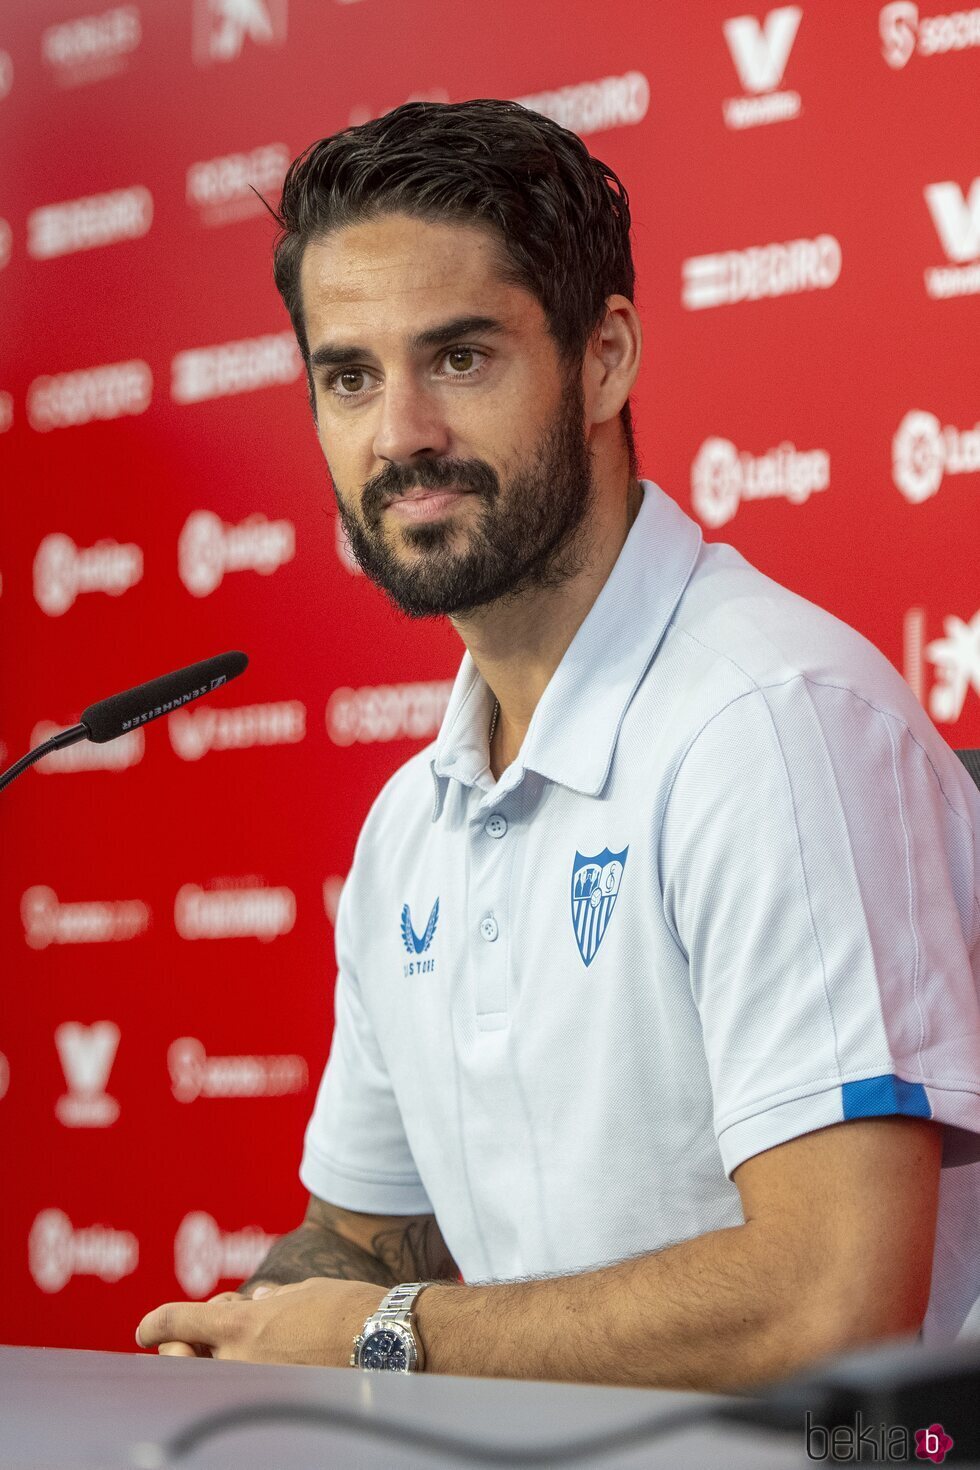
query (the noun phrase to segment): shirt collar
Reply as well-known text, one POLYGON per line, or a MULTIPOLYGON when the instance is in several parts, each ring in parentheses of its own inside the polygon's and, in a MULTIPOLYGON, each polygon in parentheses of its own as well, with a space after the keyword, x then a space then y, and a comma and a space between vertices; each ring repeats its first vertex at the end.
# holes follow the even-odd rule
POLYGON ((644 493, 640 509, 612 571, 552 677, 534 713, 519 756, 495 786, 488 765, 488 733, 494 698, 468 653, 463 656, 431 762, 436 789, 435 819, 441 808, 446 777, 502 794, 519 783, 526 769, 587 795, 598 795, 607 779, 622 719, 659 646, 696 565, 702 542, 701 527, 652 481, 641 481, 644 493))

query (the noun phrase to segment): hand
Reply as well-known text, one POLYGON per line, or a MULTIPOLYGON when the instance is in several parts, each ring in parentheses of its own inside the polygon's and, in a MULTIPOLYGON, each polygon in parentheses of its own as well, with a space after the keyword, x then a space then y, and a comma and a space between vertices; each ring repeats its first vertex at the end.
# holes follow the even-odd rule
MULTIPOLYGON (((212 1352, 203 1344, 174 1341, 161 1343, 158 1348, 158 1354, 163 1355, 194 1357, 210 1357, 212 1352)), ((208 1299, 209 1302, 225 1302, 241 1294, 234 1291, 224 1291, 208 1299)))
POLYGON ((257 1288, 254 1300, 228 1291, 205 1303, 167 1303, 145 1316, 137 1329, 137 1343, 144 1347, 156 1346, 170 1355, 201 1356, 241 1361, 348 1367, 354 1339, 387 1292, 371 1283, 317 1277, 280 1287, 257 1288))

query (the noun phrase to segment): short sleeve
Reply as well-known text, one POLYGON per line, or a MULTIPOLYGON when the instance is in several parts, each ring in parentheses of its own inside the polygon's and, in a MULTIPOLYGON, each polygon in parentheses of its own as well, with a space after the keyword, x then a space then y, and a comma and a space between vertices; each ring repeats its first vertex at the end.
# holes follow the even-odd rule
POLYGON ((715 1133, 728 1175, 745 1159, 799 1135, 850 1118, 895 1114, 934 1118, 948 1125, 961 1163, 980 1156, 980 956, 976 829, 979 803, 970 806, 952 770, 957 760, 944 746, 949 765, 934 761, 901 718, 844 689, 797 676, 773 688, 758 688, 733 700, 701 729, 682 758, 665 807, 659 858, 666 918, 688 958, 693 995, 700 1015, 712 1088, 715 1133))
POLYGON ((338 973, 335 995, 335 1022, 330 1052, 305 1136, 299 1179, 312 1194, 343 1208, 372 1214, 411 1215, 434 1212, 417 1172, 396 1098, 358 987, 349 916, 349 902, 353 873, 341 896, 336 925, 338 973))

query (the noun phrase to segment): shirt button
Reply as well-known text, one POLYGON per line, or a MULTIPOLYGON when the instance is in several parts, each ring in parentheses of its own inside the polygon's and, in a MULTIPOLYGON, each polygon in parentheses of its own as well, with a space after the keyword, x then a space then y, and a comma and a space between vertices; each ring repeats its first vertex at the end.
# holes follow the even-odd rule
POLYGON ((507 832, 508 826, 506 819, 502 814, 496 813, 491 815, 485 824, 485 830, 487 834, 493 838, 501 838, 507 832))
POLYGON ((481 934, 485 941, 492 942, 496 940, 499 933, 499 929, 496 921, 492 915, 488 915, 481 921, 480 928, 481 934))

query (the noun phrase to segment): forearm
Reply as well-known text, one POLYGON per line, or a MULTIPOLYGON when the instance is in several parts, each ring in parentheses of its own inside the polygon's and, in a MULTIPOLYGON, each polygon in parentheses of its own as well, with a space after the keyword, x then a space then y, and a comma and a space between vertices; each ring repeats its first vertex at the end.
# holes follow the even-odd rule
POLYGON ((248 1295, 260 1284, 279 1285, 302 1281, 317 1276, 368 1282, 389 1286, 398 1283, 390 1268, 375 1254, 350 1240, 325 1224, 306 1220, 296 1229, 278 1238, 252 1276, 237 1289, 241 1294, 248 1295))
POLYGON ((405 1281, 458 1279, 459 1271, 444 1241, 434 1215, 397 1217, 364 1215, 340 1209, 312 1196, 306 1218, 299 1228, 278 1239, 251 1278, 238 1291, 249 1295, 260 1284, 283 1285, 319 1276, 391 1286, 405 1281))
POLYGON ((428 1371, 489 1376, 522 1377, 727 1392, 781 1376, 840 1347, 832 1307, 815 1304, 811 1272, 801 1270, 798 1255, 781 1259, 766 1233, 747 1225, 710 1233, 657 1252, 579 1275, 501 1284, 427 1288, 417 1302, 417 1319, 428 1371))

